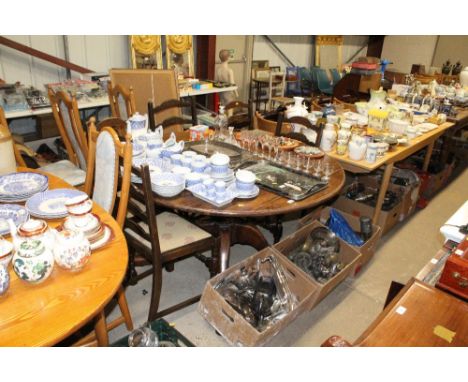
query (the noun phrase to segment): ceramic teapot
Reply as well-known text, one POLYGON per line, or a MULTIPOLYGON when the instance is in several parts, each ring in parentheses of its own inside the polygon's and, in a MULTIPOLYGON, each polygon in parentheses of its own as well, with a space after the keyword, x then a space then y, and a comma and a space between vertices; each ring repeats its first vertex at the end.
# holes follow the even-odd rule
POLYGON ((59 232, 56 232, 56 242, 53 250, 55 262, 62 268, 72 271, 80 271, 87 263, 91 255, 91 250, 89 242, 82 231, 75 231, 65 229, 59 232))
POLYGON ((300 117, 307 117, 308 113, 307 109, 303 102, 305 98, 301 97, 293 97, 294 101, 294 105, 288 105, 286 110, 285 112, 286 118, 290 118, 299 116, 300 117))
POLYGON ((17 251, 23 242, 28 240, 37 239, 43 241, 47 248, 52 248, 55 241, 54 230, 52 230, 44 220, 36 219, 30 219, 16 227, 14 223, 11 219, 8 219, 8 223, 10 228, 10 232, 15 250, 17 251))
POLYGON ((133 138, 137 138, 138 137, 146 134, 148 129, 148 118, 147 114, 143 115, 140 115, 137 111, 134 115, 127 120, 127 132, 131 134, 133 138))
POLYGON ((12 262, 13 268, 18 277, 24 281, 33 284, 37 284, 46 280, 52 272, 54 264, 54 256, 52 251, 49 246, 45 245, 44 239, 38 238, 29 238, 22 241, 16 249, 12 262))
POLYGON ((387 105, 385 99, 386 101, 387 93, 382 89, 384 88, 380 87, 379 90, 375 90, 371 89, 370 90, 371 97, 368 103, 369 107, 369 109, 379 109, 381 110, 386 109, 387 105))

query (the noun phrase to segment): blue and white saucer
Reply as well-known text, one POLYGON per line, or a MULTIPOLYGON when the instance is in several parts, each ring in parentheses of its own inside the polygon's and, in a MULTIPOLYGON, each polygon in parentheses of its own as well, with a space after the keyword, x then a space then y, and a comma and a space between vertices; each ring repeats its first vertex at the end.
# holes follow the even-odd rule
POLYGON ((44 175, 32 172, 19 172, 17 173, 12 173, 0 176, 0 201, 4 202, 25 201, 33 195, 39 192, 45 191, 48 187, 48 177, 44 175))
POLYGON ((242 191, 242 192, 237 189, 235 183, 234 183, 228 187, 228 191, 229 190, 236 195, 236 198, 241 199, 249 199, 254 198, 259 195, 260 191, 260 188, 256 185, 255 184, 252 190, 252 191, 247 193, 242 191))

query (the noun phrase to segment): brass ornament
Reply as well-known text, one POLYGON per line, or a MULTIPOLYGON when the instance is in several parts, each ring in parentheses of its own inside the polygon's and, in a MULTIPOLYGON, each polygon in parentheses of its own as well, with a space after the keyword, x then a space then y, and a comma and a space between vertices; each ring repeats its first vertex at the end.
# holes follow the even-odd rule
POLYGON ((343 40, 344 40, 343 36, 339 35, 318 35, 320 36, 316 36, 316 42, 315 40, 316 45, 322 45, 320 46, 329 45, 343 45, 343 40))
POLYGON ((131 43, 132 47, 136 52, 140 54, 147 55, 153 54, 160 49, 160 41, 159 36, 155 35, 131 35, 131 43))
POLYGON ((192 48, 192 36, 190 35, 169 35, 167 36, 166 37, 166 42, 168 47, 171 52, 178 54, 182 54, 186 52, 192 48))

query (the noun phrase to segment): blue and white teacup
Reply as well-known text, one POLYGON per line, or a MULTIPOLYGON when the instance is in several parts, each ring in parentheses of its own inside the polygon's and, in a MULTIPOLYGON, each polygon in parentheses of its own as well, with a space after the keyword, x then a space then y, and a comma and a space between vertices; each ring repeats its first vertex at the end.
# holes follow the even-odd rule
POLYGON ((203 182, 203 186, 204 186, 209 197, 214 197, 216 192, 213 179, 209 178, 210 179, 205 179, 203 182))
POLYGON ((188 150, 181 153, 186 157, 191 158, 193 159, 196 155, 197 157, 197 153, 195 151, 188 150))
POLYGON ((247 194, 251 193, 254 189, 254 188, 256 177, 254 173, 250 171, 246 170, 238 170, 236 173, 236 188, 238 192, 242 193, 247 194))
POLYGON ((182 161, 183 155, 178 153, 179 154, 174 154, 170 156, 172 164, 178 166, 182 166, 182 161))
POLYGON ((186 186, 189 187, 193 186, 202 182, 202 178, 201 174, 195 172, 191 172, 193 173, 190 173, 185 176, 186 180, 186 186))
POLYGON ((182 165, 186 167, 191 167, 192 161, 192 157, 187 157, 183 155, 182 154, 181 161, 182 165))
POLYGON ((211 172, 215 174, 220 175, 227 174, 229 167, 229 163, 230 159, 227 155, 219 153, 217 153, 212 155, 210 159, 211 167, 211 172))
POLYGON ((193 161, 196 162, 202 162, 206 163, 207 162, 207 158, 206 156, 201 154, 196 154, 198 155, 193 156, 193 161))
POLYGON ((192 161, 191 166, 192 170, 197 173, 204 173, 206 166, 205 162, 200 162, 192 161))

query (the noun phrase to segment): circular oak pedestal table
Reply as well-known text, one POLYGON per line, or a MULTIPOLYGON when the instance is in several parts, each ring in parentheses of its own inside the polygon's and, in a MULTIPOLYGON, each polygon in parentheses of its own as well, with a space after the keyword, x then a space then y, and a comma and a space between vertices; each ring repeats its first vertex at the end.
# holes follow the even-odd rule
MULTIPOLYGON (((114 236, 111 241, 101 248, 93 251, 89 261, 80 272, 72 272, 61 269, 56 263, 50 277, 39 285, 29 284, 19 279, 16 275, 10 263, 8 267, 11 280, 10 287, 6 294, 0 297, 0 346, 52 346, 67 337, 92 319, 100 312, 116 293, 120 286, 126 272, 128 260, 128 252, 125 238, 116 221, 98 205, 94 202, 92 212, 98 215, 103 223, 111 227, 114 236)), ((49 179, 49 189, 60 188, 74 188, 66 182, 45 172, 49 179)), ((63 219, 47 220, 49 226, 55 227, 62 223, 63 219)), ((19 167, 19 171, 27 171, 42 172, 19 167)))
POLYGON ((337 195, 345 183, 345 172, 336 160, 329 158, 336 169, 330 177, 328 186, 322 190, 300 201, 294 201, 265 189, 261 188, 258 196, 253 199, 235 199, 228 205, 218 208, 194 196, 187 189, 177 196, 172 198, 165 198, 154 195, 155 204, 171 209, 186 212, 199 218, 195 223, 220 238, 220 247, 221 269, 225 270, 229 265, 229 255, 230 247, 235 244, 250 245, 259 251, 269 245, 263 234, 256 225, 259 219, 284 215, 293 212, 307 210, 322 204, 337 195))

